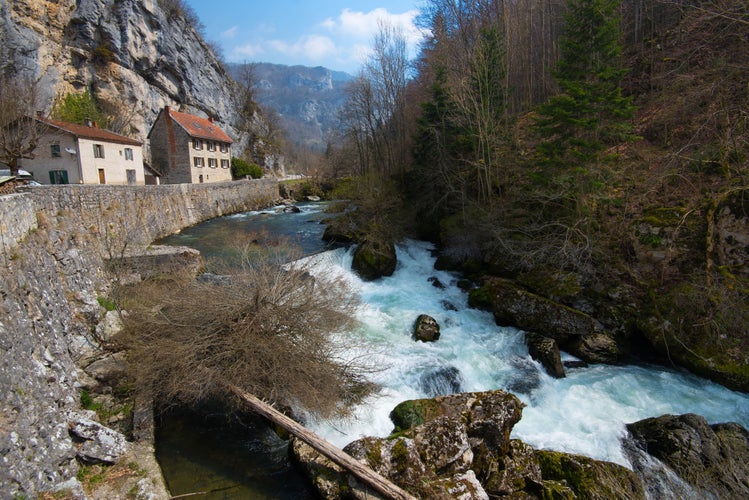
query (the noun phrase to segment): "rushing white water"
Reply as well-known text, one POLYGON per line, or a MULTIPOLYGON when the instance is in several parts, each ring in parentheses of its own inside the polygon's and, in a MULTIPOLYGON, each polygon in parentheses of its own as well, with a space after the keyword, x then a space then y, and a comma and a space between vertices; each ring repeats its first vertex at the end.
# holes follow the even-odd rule
POLYGON ((388 414, 401 401, 455 392, 503 389, 513 392, 526 404, 522 419, 514 428, 512 435, 536 447, 572 452, 629 466, 621 447, 620 439, 625 433, 625 423, 663 414, 698 413, 712 423, 735 421, 749 428, 749 395, 731 391, 721 386, 688 374, 655 366, 622 366, 594 365, 587 368, 568 369, 565 379, 552 379, 528 355, 522 331, 496 326, 492 314, 467 307, 467 294, 457 287, 455 274, 433 270, 434 258, 429 244, 411 241, 397 248, 398 266, 394 275, 372 282, 362 282, 351 270, 352 252, 342 249, 330 251, 308 258, 313 274, 340 275, 361 295, 362 304, 357 315, 362 327, 351 334, 358 340, 364 340, 367 357, 380 369, 371 378, 384 389, 380 395, 355 410, 356 420, 347 422, 317 422, 312 426, 317 433, 341 447, 362 436, 387 436, 393 429, 388 414), (418 342, 411 339, 413 324, 419 314, 429 314, 441 325, 441 338, 435 343, 418 342), (433 277, 446 286, 443 290, 428 280, 433 277))

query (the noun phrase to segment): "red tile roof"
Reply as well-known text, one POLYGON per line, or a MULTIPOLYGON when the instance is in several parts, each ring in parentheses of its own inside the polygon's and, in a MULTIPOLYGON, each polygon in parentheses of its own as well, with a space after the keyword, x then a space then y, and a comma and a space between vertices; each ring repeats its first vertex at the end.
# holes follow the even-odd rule
POLYGON ((232 139, 214 123, 207 119, 190 114, 176 111, 166 108, 165 110, 173 120, 179 124, 190 136, 205 139, 228 143, 233 143, 232 139))
POLYGON ((83 125, 55 120, 44 118, 36 118, 41 122, 74 135, 81 138, 110 142, 127 145, 141 146, 142 143, 134 139, 111 132, 111 131, 92 126, 83 125))

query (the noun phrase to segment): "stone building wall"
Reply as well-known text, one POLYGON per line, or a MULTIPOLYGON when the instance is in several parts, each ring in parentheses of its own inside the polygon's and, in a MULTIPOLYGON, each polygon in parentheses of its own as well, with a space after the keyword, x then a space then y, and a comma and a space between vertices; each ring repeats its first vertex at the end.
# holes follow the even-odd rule
POLYGON ((105 313, 97 299, 107 297, 112 278, 104 270, 107 257, 136 253, 154 240, 196 223, 222 215, 266 206, 278 197, 276 181, 261 180, 205 185, 133 186, 64 186, 34 187, 24 194, 0 197, 2 256, 0 263, 0 490, 0 496, 34 498, 41 492, 76 484, 76 447, 69 433, 69 424, 83 413, 80 407, 81 354, 97 344, 92 332, 105 313))

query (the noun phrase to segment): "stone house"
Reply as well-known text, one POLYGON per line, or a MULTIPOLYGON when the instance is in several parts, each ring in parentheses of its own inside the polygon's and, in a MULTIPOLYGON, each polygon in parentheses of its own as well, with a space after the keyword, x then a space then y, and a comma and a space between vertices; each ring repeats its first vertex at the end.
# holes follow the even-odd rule
POLYGON ((159 172, 161 183, 194 183, 231 181, 231 149, 232 139, 214 123, 212 118, 203 118, 187 113, 176 111, 167 106, 161 110, 148 135, 151 153, 151 162, 154 169, 159 172))
POLYGON ((34 159, 21 159, 19 166, 31 173, 36 181, 42 184, 113 184, 126 185, 145 184, 142 143, 131 138, 100 128, 93 122, 89 121, 84 125, 49 119, 38 116, 34 118, 40 125, 40 134, 34 159))

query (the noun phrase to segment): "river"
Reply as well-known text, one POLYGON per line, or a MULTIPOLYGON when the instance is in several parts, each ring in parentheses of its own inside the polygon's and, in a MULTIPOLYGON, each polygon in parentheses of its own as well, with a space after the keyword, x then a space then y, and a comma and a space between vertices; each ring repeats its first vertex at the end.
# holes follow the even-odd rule
MULTIPOLYGON (((222 256, 240 234, 265 230, 291 238, 303 246, 312 273, 336 274, 344 278, 363 300, 357 316, 361 326, 352 335, 365 341, 366 354, 381 370, 373 374, 373 381, 382 387, 381 393, 355 410, 355 420, 335 422, 312 421, 310 425, 317 433, 341 447, 362 436, 387 436, 393 428, 387 414, 401 401, 463 391, 478 391, 501 388, 513 392, 526 404, 521 421, 515 426, 512 435, 537 448, 545 448, 577 453, 630 466, 619 441, 625 433, 625 423, 663 414, 698 413, 711 423, 736 421, 749 429, 749 395, 733 391, 683 371, 652 365, 611 366, 601 365, 568 369, 566 378, 554 379, 529 357, 522 330, 496 326, 492 314, 467 307, 467 294, 457 286, 458 275, 435 270, 432 244, 409 240, 397 246, 398 264, 395 275, 372 282, 364 282, 350 271, 352 251, 345 248, 327 250, 320 238, 324 228, 320 223, 323 205, 303 203, 299 214, 280 213, 276 210, 239 214, 210 221, 168 238, 165 243, 194 246, 207 256, 222 256), (413 324, 418 314, 429 314, 441 325, 441 338, 435 343, 415 342, 410 338, 413 324), (445 287, 433 286, 436 280, 445 287)), ((563 359, 575 360, 565 353, 563 359)))

